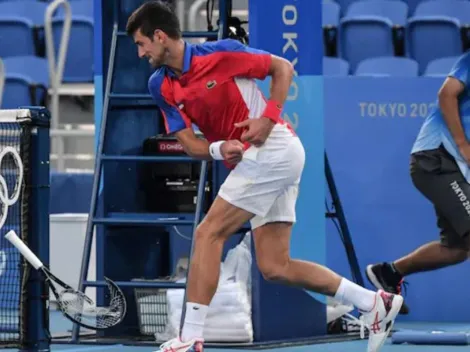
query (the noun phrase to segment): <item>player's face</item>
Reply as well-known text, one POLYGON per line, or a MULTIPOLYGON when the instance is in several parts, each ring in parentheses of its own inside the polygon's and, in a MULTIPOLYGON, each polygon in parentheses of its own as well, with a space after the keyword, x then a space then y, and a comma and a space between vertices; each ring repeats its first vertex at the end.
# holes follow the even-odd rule
POLYGON ((134 35, 134 41, 138 48, 138 54, 140 58, 146 58, 153 67, 157 67, 164 64, 165 53, 164 38, 162 38, 160 31, 156 31, 152 39, 144 35, 138 30, 134 35))

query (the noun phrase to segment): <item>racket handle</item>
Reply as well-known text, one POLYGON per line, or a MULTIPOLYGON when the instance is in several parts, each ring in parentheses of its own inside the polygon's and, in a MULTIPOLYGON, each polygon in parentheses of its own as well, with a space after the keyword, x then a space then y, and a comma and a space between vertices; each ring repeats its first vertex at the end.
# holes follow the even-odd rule
POLYGON ((16 234, 13 230, 10 230, 5 236, 5 237, 12 245, 16 247, 29 263, 37 270, 41 269, 43 266, 43 264, 39 259, 25 244, 16 234))

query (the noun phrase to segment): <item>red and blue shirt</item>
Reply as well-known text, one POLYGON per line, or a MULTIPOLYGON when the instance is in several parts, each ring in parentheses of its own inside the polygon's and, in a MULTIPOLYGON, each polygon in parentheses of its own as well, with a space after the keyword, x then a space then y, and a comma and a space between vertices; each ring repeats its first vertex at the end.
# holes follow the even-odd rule
POLYGON ((249 118, 259 118, 266 107, 266 100, 256 84, 255 79, 263 80, 267 77, 271 63, 271 55, 267 52, 248 47, 235 40, 227 39, 218 41, 195 45, 186 42, 182 75, 178 77, 168 66, 162 66, 150 77, 148 85, 149 90, 161 111, 165 122, 166 132, 171 134, 190 127, 195 124, 210 143, 219 140, 241 139, 242 129, 234 127, 235 123, 243 121, 249 118))

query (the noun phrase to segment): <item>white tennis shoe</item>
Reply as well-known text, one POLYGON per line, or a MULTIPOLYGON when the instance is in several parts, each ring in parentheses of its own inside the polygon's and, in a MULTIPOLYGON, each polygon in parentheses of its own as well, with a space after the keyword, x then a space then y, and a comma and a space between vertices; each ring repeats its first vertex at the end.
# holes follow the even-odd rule
POLYGON ((402 296, 389 293, 382 290, 376 292, 374 308, 369 312, 361 312, 362 314, 360 319, 369 331, 368 352, 378 352, 384 344, 393 326, 395 319, 399 312, 404 300, 402 296))
POLYGON ((203 352, 203 344, 204 340, 200 339, 194 339, 188 342, 182 342, 178 337, 167 342, 163 343, 160 347, 156 352, 203 352))

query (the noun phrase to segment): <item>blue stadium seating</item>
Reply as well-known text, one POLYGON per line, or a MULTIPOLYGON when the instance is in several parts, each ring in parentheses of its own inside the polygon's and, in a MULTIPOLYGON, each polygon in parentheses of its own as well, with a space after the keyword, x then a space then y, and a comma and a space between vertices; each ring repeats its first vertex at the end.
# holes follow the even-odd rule
POLYGON ((334 0, 340 7, 342 15, 343 14, 347 13, 348 9, 350 5, 351 4, 357 1, 358 0, 334 0))
POLYGON ((340 6, 336 2, 332 1, 323 1, 322 8, 322 27, 323 27, 325 54, 329 56, 336 56, 336 49, 338 45, 338 39, 337 30, 341 14, 340 13, 340 6))
POLYGON ((413 15, 418 4, 427 0, 400 0, 406 2, 409 8, 409 11, 410 15, 413 15))
POLYGON ((426 76, 436 76, 443 77, 447 76, 458 59, 458 56, 454 56, 452 57, 446 57, 435 59, 429 62, 423 75, 426 76))
POLYGON ((412 59, 401 57, 377 57, 363 60, 359 63, 355 72, 355 76, 390 76, 413 77, 418 76, 418 63, 412 59))
POLYGON ((466 0, 431 0, 421 2, 417 7, 414 16, 409 19, 407 29, 407 55, 417 61, 420 67, 420 74, 424 71, 429 62, 440 57, 455 56, 462 54, 464 47, 461 34, 461 28, 465 25, 470 23, 470 2, 466 0))
POLYGON ((0 34, 1 38, 0 53, 0 57, 4 57, 20 55, 36 55, 37 51, 36 34, 36 28, 44 25, 44 14, 47 4, 42 2, 31 0, 24 0, 20 1, 6 1, 0 2, 0 34))
POLYGON ((337 27, 339 23, 340 15, 340 7, 336 2, 332 1, 323 1, 322 6, 322 23, 323 27, 337 27))
POLYGON ((328 76, 348 76, 349 74, 349 66, 348 62, 342 59, 333 57, 324 57, 323 60, 323 75, 328 76))
POLYGON ((376 0, 373 1, 368 0, 364 1, 358 1, 351 4, 345 16, 341 19, 339 27, 339 56, 347 60, 350 64, 353 72, 359 62, 368 58, 382 56, 393 56, 395 53, 395 46, 393 38, 394 27, 399 26, 403 27, 406 23, 408 11, 407 5, 400 1, 376 0))
MULTIPOLYGON (((74 0, 70 2, 72 14, 72 23, 71 32, 66 60, 63 77, 63 81, 68 83, 85 82, 93 82, 94 73, 93 70, 93 40, 94 36, 93 13, 93 2, 89 0, 74 0)), ((58 53, 64 22, 64 11, 61 7, 53 20, 53 32, 55 49, 58 53)))
POLYGON ((16 57, 9 57, 3 59, 5 70, 5 84, 2 105, 2 109, 15 109, 19 106, 30 105, 41 105, 47 94, 47 89, 49 86, 49 72, 47 59, 31 56, 18 56, 16 57))

